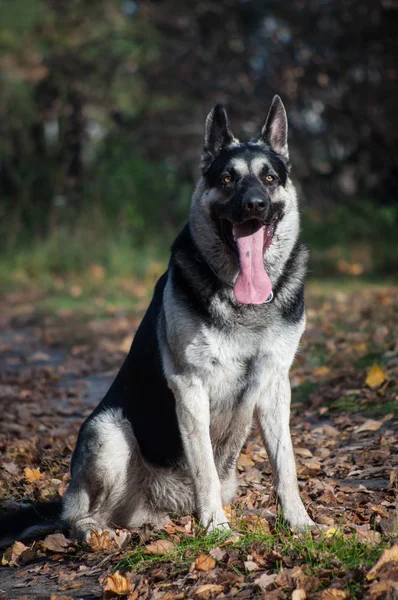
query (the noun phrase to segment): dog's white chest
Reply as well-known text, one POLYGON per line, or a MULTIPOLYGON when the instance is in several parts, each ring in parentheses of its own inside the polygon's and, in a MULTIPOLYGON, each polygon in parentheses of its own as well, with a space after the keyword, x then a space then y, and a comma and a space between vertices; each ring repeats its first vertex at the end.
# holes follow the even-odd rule
POLYGON ((203 385, 207 392, 213 406, 219 402, 232 401, 241 394, 242 390, 247 384, 248 374, 250 370, 253 357, 257 354, 259 346, 258 339, 254 338, 250 341, 244 336, 224 334, 207 328, 202 328, 186 347, 186 357, 189 363, 202 373, 203 385))

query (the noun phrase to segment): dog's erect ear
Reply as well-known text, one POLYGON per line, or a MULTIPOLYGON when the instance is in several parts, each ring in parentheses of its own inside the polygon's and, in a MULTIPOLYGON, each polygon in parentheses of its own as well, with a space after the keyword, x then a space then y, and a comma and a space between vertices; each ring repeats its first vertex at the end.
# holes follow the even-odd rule
POLYGON ((267 144, 276 152, 282 156, 287 160, 289 159, 288 144, 287 140, 288 134, 288 125, 286 111, 281 98, 277 95, 275 95, 272 102, 268 115, 260 135, 259 141, 267 144))
POLYGON ((204 145, 202 156, 202 166, 205 170, 219 153, 222 149, 236 141, 231 131, 228 118, 225 109, 221 104, 216 104, 206 118, 205 128, 204 145))

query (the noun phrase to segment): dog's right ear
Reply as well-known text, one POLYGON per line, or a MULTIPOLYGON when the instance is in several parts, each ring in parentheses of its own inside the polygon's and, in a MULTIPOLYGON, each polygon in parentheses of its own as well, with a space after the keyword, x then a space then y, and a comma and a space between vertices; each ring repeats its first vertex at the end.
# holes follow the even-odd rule
POLYGON ((217 156, 222 149, 236 142, 236 140, 231 131, 229 121, 225 109, 221 104, 216 104, 206 118, 205 129, 204 146, 202 156, 202 170, 205 171, 209 167, 211 163, 217 156))

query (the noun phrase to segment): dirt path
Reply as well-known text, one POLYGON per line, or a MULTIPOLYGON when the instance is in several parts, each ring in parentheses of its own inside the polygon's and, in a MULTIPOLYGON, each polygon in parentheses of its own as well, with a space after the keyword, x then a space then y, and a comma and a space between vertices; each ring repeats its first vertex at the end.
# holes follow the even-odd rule
MULTIPOLYGON (((129 571, 132 562, 138 563, 127 579, 131 598, 167 599, 196 597, 205 598, 232 596, 240 598, 268 597, 289 598, 294 588, 303 589, 309 598, 384 597, 375 595, 375 584, 390 581, 389 576, 372 584, 364 576, 384 548, 394 541, 397 524, 396 492, 398 461, 397 409, 398 341, 396 288, 362 287, 349 291, 311 285, 308 297, 308 328, 291 375, 293 389, 292 428, 302 497, 315 521, 328 525, 333 544, 317 534, 303 541, 273 522, 276 509, 271 484, 271 470, 257 433, 252 434, 239 461, 240 492, 235 504, 229 508, 242 535, 240 541, 224 546, 225 540, 214 538, 216 553, 211 568, 203 569, 194 562, 199 554, 209 555, 212 547, 196 532, 191 518, 171 524, 164 533, 184 553, 147 560, 135 551, 159 536, 149 529, 137 533, 128 547, 122 550, 100 542, 96 553, 68 542, 51 550, 46 543, 34 542, 17 557, 20 548, 5 554, 0 572, 0 598, 101 598, 107 575, 118 564, 129 571), (344 549, 357 555, 357 560, 344 559, 344 549), (340 526, 340 545, 332 531, 340 526), (329 588, 342 594, 324 596, 329 588), (125 558, 133 549, 135 554, 129 563, 125 558), (353 550, 353 539, 361 551, 353 550)), ((36 312, 38 294, 5 296, 0 306, 0 397, 2 418, 0 424, 0 481, 2 506, 8 508, 13 501, 45 499, 64 492, 69 480, 69 462, 79 425, 105 392, 126 354, 140 315, 117 311, 92 315, 68 310, 47 314, 36 312)))

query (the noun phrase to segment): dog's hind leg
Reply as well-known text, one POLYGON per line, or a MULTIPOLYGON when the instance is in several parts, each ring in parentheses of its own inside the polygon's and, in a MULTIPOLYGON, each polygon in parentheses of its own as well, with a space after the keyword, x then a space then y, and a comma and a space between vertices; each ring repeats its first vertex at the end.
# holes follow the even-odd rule
POLYGON ((72 481, 64 497, 62 519, 70 528, 73 536, 84 540, 90 536, 91 530, 105 530, 124 523, 118 522, 118 513, 125 512, 125 508, 131 459, 135 446, 135 441, 130 424, 123 416, 120 409, 105 409, 86 423, 79 435, 79 439, 72 461, 72 481))

